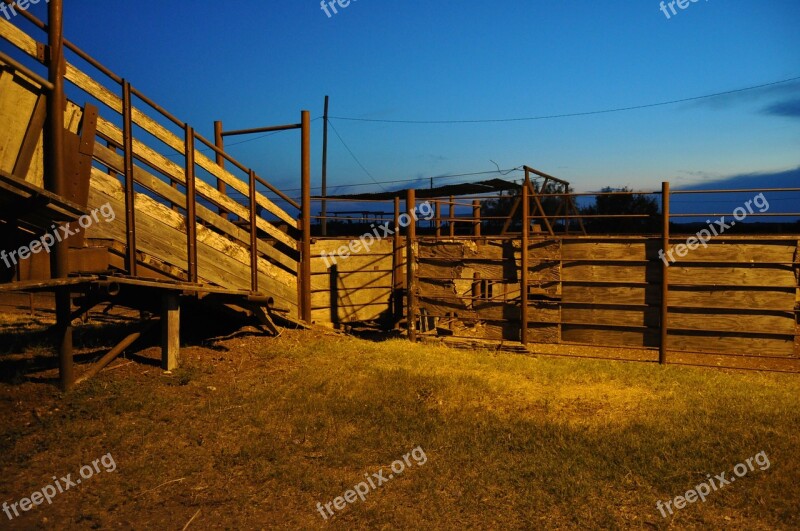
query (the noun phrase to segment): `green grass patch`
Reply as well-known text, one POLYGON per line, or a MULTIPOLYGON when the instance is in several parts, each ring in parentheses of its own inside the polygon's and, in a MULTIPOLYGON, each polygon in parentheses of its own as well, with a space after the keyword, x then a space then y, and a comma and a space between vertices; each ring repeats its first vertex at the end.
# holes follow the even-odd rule
MULTIPOLYGON (((17 521, 39 522, 51 512, 77 526, 181 526, 200 509, 193 526, 236 528, 532 528, 694 528, 738 526, 753 529, 798 528, 800 415, 800 379, 796 376, 574 359, 529 357, 512 354, 462 351, 398 341, 375 343, 342 337, 285 332, 279 339, 233 340, 226 355, 200 349, 186 350, 183 367, 169 376, 144 365, 108 373, 48 407, 61 409, 41 422, 6 430, 2 444, 3 497, 16 500, 45 484, 53 474, 75 471, 82 464, 111 451, 119 468, 115 474, 103 474, 48 507, 41 507, 17 521), (723 470, 729 477, 735 465, 764 450, 771 462, 768 470, 756 470, 665 520, 655 507, 658 500, 668 501, 723 470), (315 506, 325 504, 420 445, 428 458, 424 466, 414 466, 324 522, 315 506)), ((13 414, 13 404, 3 400, 1 414, 13 414)))

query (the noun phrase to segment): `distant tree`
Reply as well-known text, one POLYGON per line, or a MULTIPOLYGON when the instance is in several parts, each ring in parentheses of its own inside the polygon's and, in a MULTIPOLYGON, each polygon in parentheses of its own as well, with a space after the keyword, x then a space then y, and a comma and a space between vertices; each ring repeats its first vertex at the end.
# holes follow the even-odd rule
POLYGON ((623 192, 612 195, 600 195, 596 197, 595 204, 581 208, 581 214, 588 216, 644 215, 648 217, 634 218, 592 218, 584 219, 584 223, 588 231, 594 233, 602 232, 615 233, 638 233, 657 232, 660 227, 659 213, 660 209, 658 201, 654 197, 644 194, 633 193, 628 187, 620 188, 605 187, 600 191, 604 194, 609 194, 613 192, 623 192))

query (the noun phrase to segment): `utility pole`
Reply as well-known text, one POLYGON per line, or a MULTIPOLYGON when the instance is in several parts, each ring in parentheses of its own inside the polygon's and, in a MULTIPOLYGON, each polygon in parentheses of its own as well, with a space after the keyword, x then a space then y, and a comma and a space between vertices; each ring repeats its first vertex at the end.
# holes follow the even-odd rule
POLYGON ((328 127, 329 105, 329 98, 326 94, 324 104, 324 119, 323 142, 322 169, 321 196, 322 194, 321 211, 321 236, 327 236, 327 169, 328 147, 328 127))

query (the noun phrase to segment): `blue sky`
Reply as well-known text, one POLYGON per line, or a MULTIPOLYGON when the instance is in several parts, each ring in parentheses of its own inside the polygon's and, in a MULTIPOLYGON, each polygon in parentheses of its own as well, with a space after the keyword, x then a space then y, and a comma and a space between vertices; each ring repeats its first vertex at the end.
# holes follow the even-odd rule
MULTIPOLYGON (((656 0, 590 2, 586 1, 358 0, 329 19, 316 0, 210 2, 80 0, 66 3, 66 36, 169 110, 211 138, 213 120, 222 119, 228 129, 297 122, 301 109, 309 109, 314 118, 321 116, 324 94, 331 95, 331 116, 394 120, 456 120, 513 118, 581 112, 647 104, 715 93, 800 76, 800 4, 795 0, 701 0, 667 20, 656 0)), ((471 124, 396 124, 332 120, 333 125, 373 177, 365 175, 335 135, 330 138, 330 186, 493 170, 492 160, 504 169, 526 164, 571 181, 577 191, 596 190, 606 185, 653 189, 663 180, 685 186, 742 174, 771 174, 800 167, 800 81, 719 98, 626 112, 536 121, 471 124)), ((298 135, 283 133, 231 147, 233 154, 284 189, 298 186, 298 135)), ((314 122, 314 182, 319 183, 322 120, 314 122)), ((44 4, 32 8, 43 15, 44 4)), ((375 185, 359 191, 381 190, 375 185)))

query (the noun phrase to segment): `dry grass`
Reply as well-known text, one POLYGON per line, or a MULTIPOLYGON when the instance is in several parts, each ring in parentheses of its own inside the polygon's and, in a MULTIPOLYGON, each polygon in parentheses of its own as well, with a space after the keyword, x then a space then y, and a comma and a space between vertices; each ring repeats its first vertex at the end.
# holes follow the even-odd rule
POLYGON ((527 357, 511 354, 460 351, 396 341, 373 343, 324 333, 285 332, 278 340, 248 337, 227 341, 212 349, 186 348, 183 369, 164 376, 157 367, 134 363, 105 374, 63 399, 50 386, 31 383, 0 386, 2 499, 14 501, 109 451, 119 467, 115 473, 100 475, 9 523, 11 528, 181 528, 194 516, 189 529, 336 528, 528 529, 533 528, 695 528, 737 526, 752 529, 798 528, 799 518, 800 379, 795 375, 763 374, 613 362, 527 357), (664 520, 655 508, 656 501, 670 499, 763 450, 773 465, 766 471, 756 470, 732 485, 664 520), (419 445, 429 459, 424 466, 415 466, 325 522, 315 508, 318 502, 327 502, 419 445))

